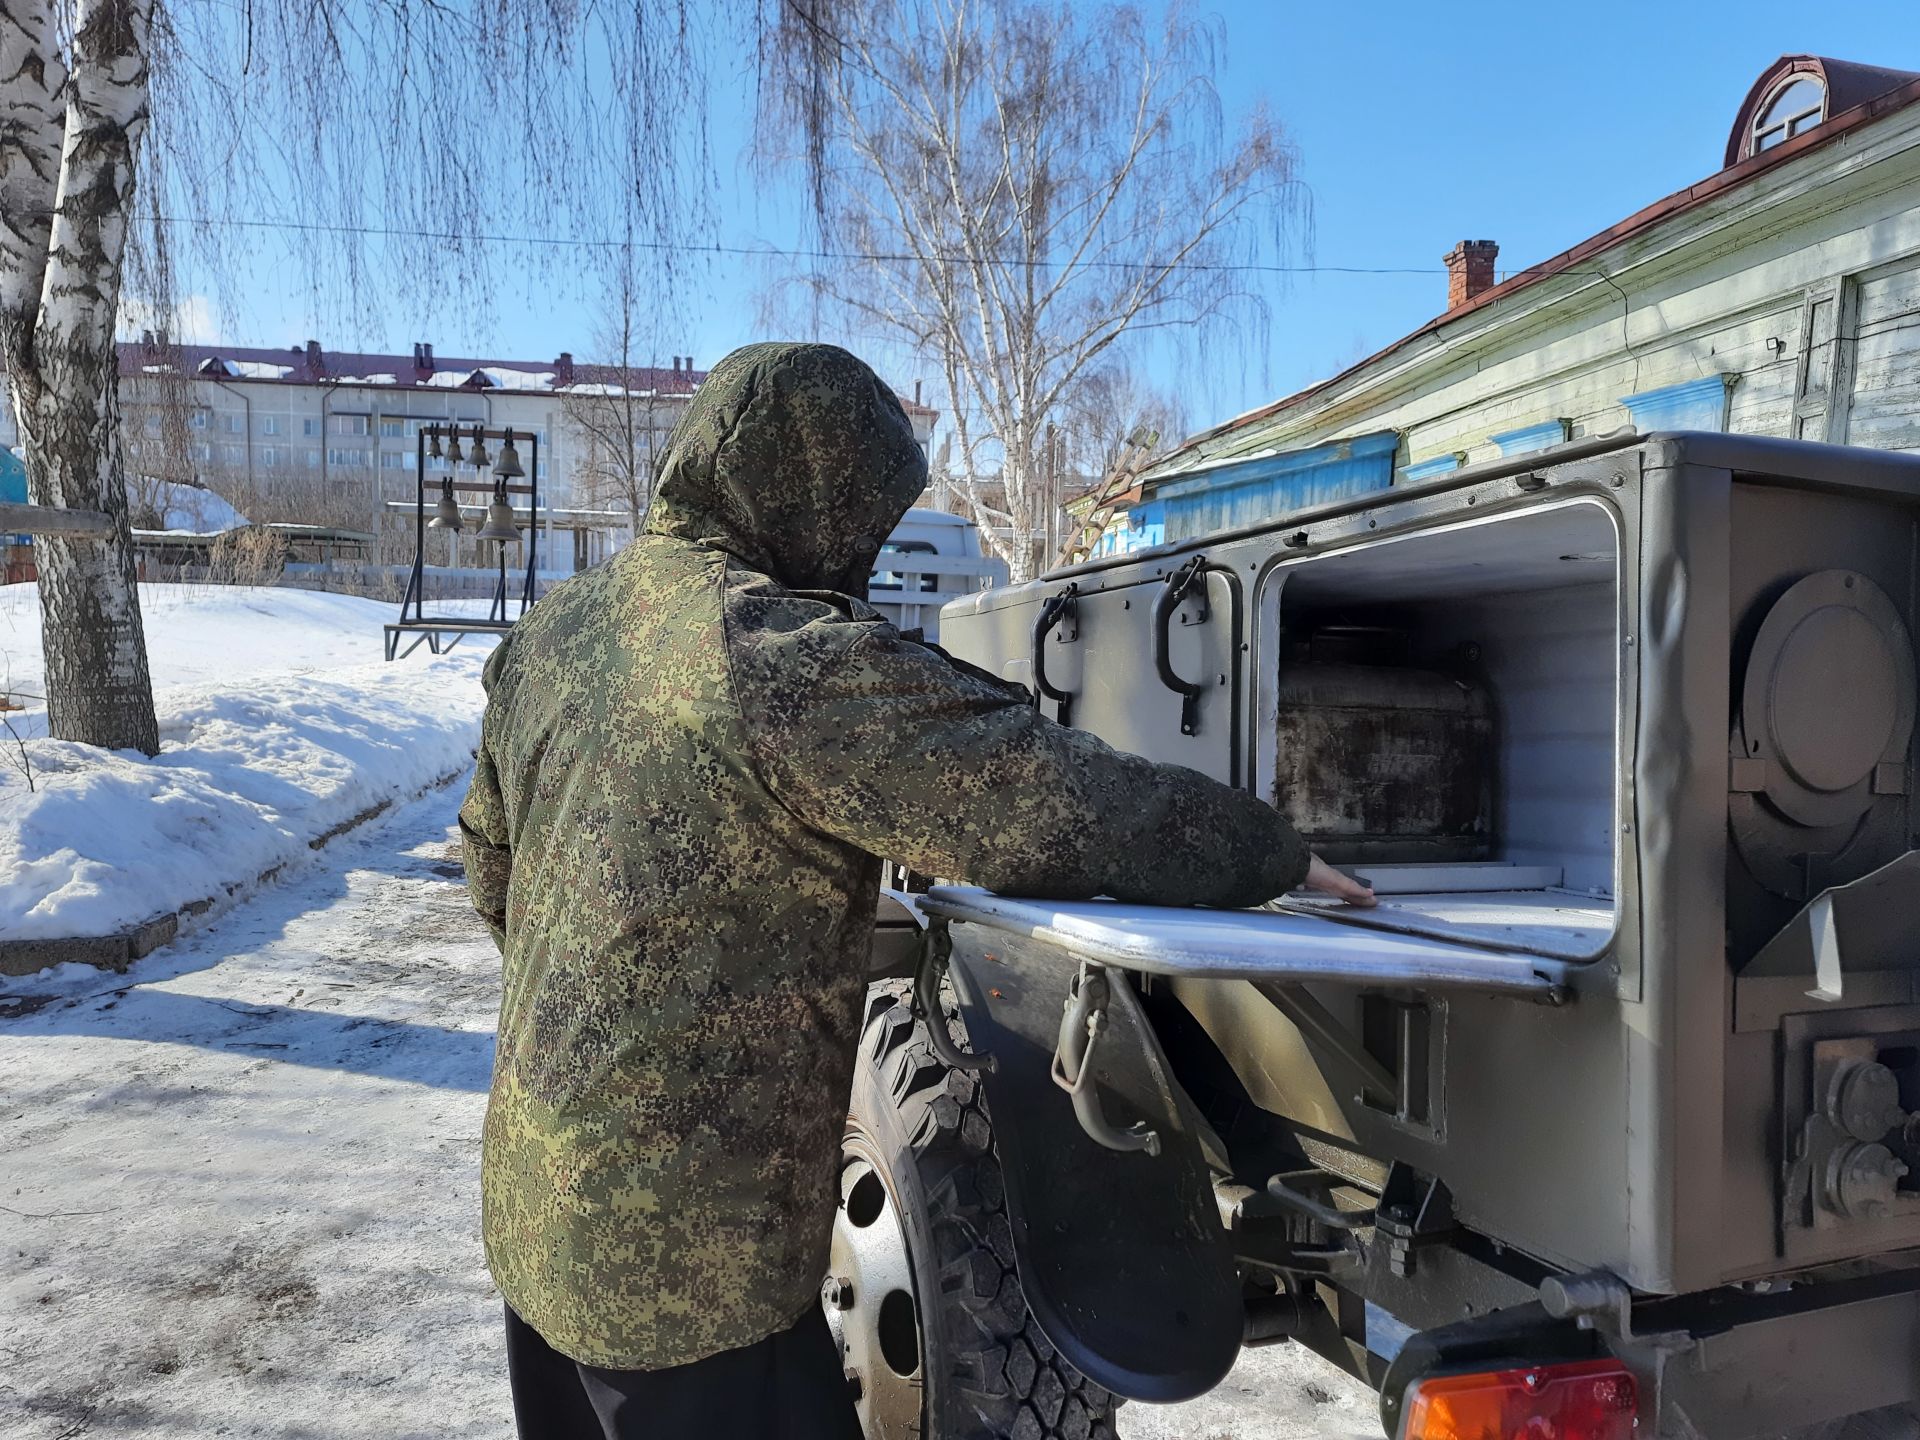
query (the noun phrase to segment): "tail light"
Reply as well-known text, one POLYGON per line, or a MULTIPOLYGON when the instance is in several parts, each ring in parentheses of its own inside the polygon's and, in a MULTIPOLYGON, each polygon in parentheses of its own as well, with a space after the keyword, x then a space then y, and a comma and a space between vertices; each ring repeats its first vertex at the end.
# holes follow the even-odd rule
POLYGON ((1409 1388, 1402 1440, 1631 1440, 1637 1423, 1638 1393, 1634 1377, 1614 1359, 1605 1359, 1486 1372, 1438 1376, 1420 1380, 1409 1388))

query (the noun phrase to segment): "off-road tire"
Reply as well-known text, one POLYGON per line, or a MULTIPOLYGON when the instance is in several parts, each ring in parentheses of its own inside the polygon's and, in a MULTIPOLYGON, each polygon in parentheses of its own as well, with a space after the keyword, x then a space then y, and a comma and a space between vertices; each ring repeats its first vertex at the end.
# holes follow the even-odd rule
MULTIPOLYGON (((907 985, 889 982, 871 989, 852 1096, 849 1136, 862 1135, 868 1156, 877 1155, 895 1197, 909 1248, 918 1300, 925 1396, 923 1440, 1115 1440, 1115 1397, 1079 1374, 1047 1341, 1028 1309, 1015 1268, 1002 1174, 983 1090, 975 1074, 947 1068, 906 1003, 907 985)), ((944 1020, 964 1048, 964 1030, 951 1010, 944 1020)))

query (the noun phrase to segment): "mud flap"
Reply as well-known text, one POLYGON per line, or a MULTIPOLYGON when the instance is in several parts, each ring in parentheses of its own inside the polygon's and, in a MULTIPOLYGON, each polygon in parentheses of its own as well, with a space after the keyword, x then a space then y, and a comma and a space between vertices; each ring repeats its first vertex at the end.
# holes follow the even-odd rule
POLYGON ((1105 1116, 1118 1129, 1141 1126, 1158 1136, 1157 1152, 1109 1149, 1091 1139, 1051 1075, 1063 1008, 1080 962, 1055 947, 967 925, 952 927, 951 976, 973 1050, 994 1057, 983 1079, 999 1145, 1015 1261, 1030 1309, 1051 1342, 1080 1373, 1122 1397, 1159 1403, 1187 1400, 1210 1389, 1226 1375, 1240 1348, 1243 1324, 1240 1285, 1199 1139, 1199 1118, 1175 1081, 1126 979, 1114 971, 1104 1034, 1088 1060, 1105 1116))

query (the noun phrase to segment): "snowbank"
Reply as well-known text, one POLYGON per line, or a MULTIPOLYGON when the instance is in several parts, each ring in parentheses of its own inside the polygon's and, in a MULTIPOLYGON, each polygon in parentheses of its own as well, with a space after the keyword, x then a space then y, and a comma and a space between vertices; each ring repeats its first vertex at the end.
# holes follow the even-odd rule
MULTIPOLYGON (((238 683, 265 676, 319 674, 381 661, 382 624, 397 617, 399 604, 334 594, 270 588, 158 584, 139 587, 155 694, 183 686, 238 683)), ((37 700, 43 693, 39 602, 34 584, 0 585, 0 692, 11 688, 37 700)), ((470 636, 455 654, 474 646, 484 654, 488 640, 470 636)), ((43 733, 37 712, 28 716, 34 734, 43 733)), ((428 657, 423 648, 406 666, 428 657)), ((486 601, 474 607, 484 615, 486 601)), ((453 609, 451 602, 434 608, 453 609)))
MULTIPOLYGON (((0 741, 0 939, 36 939, 109 934, 201 901, 221 899, 268 871, 310 853, 311 843, 399 796, 409 795, 465 766, 478 734, 486 640, 471 638, 452 654, 433 658, 424 651, 391 666, 380 659, 380 627, 395 607, 349 597, 267 589, 142 587, 162 737, 162 755, 153 759, 48 740, 38 709, 13 720, 29 739, 33 789, 16 767, 10 741, 0 741)), ((0 644, 10 652, 13 691, 38 696, 40 669, 32 586, 0 590, 0 644)))

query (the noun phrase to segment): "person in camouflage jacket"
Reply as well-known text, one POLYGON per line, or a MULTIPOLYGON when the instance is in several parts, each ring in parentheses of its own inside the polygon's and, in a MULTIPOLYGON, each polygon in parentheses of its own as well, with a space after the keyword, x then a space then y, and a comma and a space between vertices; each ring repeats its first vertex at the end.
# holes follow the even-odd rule
MULTIPOLYGON (((735 1392, 761 1383, 714 1373, 713 1364, 818 1321, 882 855, 940 876, 1024 895, 1250 907, 1302 883, 1311 859, 1293 827, 1261 799, 1180 767, 1151 763, 1040 716, 1026 694, 900 634, 860 599, 881 544, 926 484, 926 464, 898 400, 861 361, 833 346, 762 343, 732 353, 701 384, 671 439, 644 535, 609 561, 560 585, 521 620, 484 669, 488 701, 474 778, 460 817, 472 900, 504 952, 504 993, 483 1152, 483 1232, 488 1263, 516 1325, 596 1385, 612 1372, 707 1372, 735 1392)), ((515 1359, 516 1406, 530 1434, 521 1372, 515 1359)))

